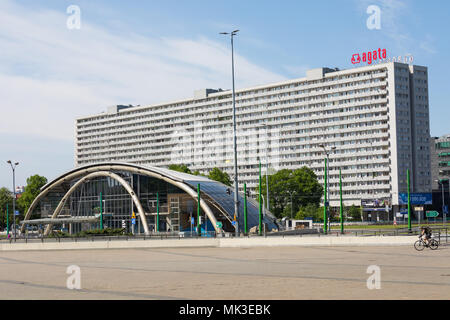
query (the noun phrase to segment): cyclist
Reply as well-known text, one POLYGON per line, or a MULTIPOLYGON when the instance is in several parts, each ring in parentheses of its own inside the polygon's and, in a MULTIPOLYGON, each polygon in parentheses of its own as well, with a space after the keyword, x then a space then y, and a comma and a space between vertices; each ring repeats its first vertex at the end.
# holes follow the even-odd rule
POLYGON ((423 226, 422 228, 421 226, 421 235, 419 236, 423 237, 423 239, 425 243, 427 246, 429 245, 432 234, 432 233, 431 229, 427 226, 423 226))

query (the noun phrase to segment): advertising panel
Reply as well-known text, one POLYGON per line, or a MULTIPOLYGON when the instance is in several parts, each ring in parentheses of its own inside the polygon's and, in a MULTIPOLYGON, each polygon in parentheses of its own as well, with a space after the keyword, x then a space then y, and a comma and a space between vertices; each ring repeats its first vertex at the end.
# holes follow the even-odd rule
MULTIPOLYGON (((431 205, 432 203, 432 194, 430 193, 412 193, 410 194, 411 198, 411 205, 431 205)), ((406 193, 400 193, 399 196, 399 204, 402 205, 407 205, 408 203, 408 194, 406 193)))

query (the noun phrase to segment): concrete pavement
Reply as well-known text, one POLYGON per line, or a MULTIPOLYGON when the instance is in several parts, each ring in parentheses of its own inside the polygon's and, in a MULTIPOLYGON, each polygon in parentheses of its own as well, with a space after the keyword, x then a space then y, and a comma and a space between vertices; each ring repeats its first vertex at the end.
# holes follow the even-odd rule
POLYGON ((377 246, 307 247, 280 246, 276 247, 202 248, 149 248, 45 251, 5 251, 0 254, 0 299, 233 299, 425 299, 450 299, 450 250, 444 246, 435 251, 427 250, 418 253, 412 246, 377 246), (70 290, 65 286, 68 276, 66 272, 68 265, 78 265, 81 271, 81 290, 70 290), (372 264, 380 267, 381 289, 368 290, 367 285, 368 274, 367 268, 372 264))

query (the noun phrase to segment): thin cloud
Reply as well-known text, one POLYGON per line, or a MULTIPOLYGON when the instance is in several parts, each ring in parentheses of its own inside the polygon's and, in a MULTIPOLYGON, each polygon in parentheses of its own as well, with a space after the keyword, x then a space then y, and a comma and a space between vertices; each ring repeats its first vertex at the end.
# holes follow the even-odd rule
POLYGON ((306 75, 306 71, 307 71, 313 68, 306 65, 290 66, 287 65, 283 66, 283 69, 291 75, 297 78, 305 77, 306 75))
POLYGON ((426 39, 420 43, 420 48, 425 51, 429 54, 436 54, 437 52, 434 45, 434 39, 430 34, 426 34, 426 39))
MULTIPOLYGON (((113 30, 107 30, 83 20, 81 30, 67 30, 66 25, 67 13, 48 10, 28 10, 10 1, 0 3, 0 20, 2 24, 0 31, 0 89, 2 111, 8 121, 2 121, 0 133, 15 132, 48 137, 57 137, 67 140, 73 139, 75 117, 103 112, 109 104, 150 104, 191 97, 194 90, 209 87, 231 87, 229 42, 212 41, 204 37, 194 39, 146 37, 138 34, 116 35, 113 30)), ((284 77, 256 65, 237 53, 236 58, 236 83, 238 88, 282 80, 284 77)))

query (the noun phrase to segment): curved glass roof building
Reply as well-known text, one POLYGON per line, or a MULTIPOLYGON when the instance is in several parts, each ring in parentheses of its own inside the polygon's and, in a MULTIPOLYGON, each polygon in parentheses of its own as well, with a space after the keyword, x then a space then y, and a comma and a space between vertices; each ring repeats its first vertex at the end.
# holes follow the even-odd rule
MULTIPOLYGON (((47 226, 46 231, 47 235, 53 228, 64 229, 71 234, 88 229, 98 228, 98 222, 93 223, 85 222, 102 214, 103 228, 122 228, 129 232, 148 234, 154 232, 184 232, 195 231, 199 221, 202 234, 212 233, 235 232, 234 221, 234 193, 232 188, 202 176, 196 176, 167 169, 120 162, 108 162, 82 166, 67 172, 45 185, 26 213, 22 230, 34 221, 44 221, 47 226), (200 206, 200 220, 196 217, 200 206), (59 221, 72 221, 69 223, 59 223, 59 221)), ((259 208, 255 201, 247 196, 247 217, 246 221, 248 230, 259 225, 259 208)), ((239 215, 236 220, 239 224, 240 230, 244 230, 244 195, 239 194, 239 215)), ((268 230, 278 229, 275 219, 268 211, 262 219, 268 230)))

